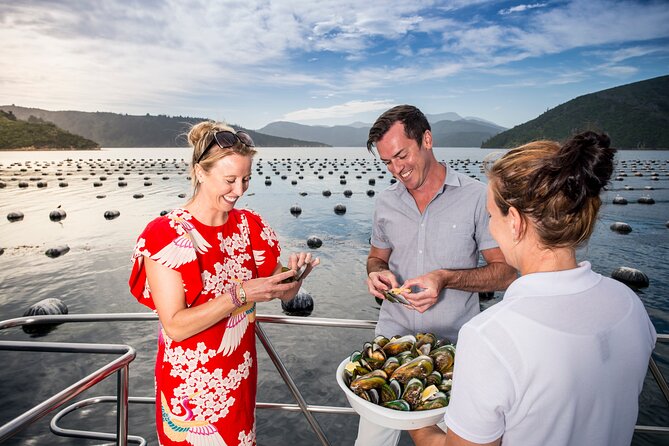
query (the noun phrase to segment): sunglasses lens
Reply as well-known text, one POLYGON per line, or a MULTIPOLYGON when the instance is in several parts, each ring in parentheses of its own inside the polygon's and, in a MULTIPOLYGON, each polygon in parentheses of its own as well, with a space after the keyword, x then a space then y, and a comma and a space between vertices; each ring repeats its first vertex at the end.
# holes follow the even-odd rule
POLYGON ((255 147, 254 143, 250 135, 245 132, 241 131, 238 131, 236 135, 242 143, 249 147, 255 147))
POLYGON ((214 136, 216 143, 222 148, 228 148, 233 146, 237 141, 237 136, 229 131, 219 131, 214 136))

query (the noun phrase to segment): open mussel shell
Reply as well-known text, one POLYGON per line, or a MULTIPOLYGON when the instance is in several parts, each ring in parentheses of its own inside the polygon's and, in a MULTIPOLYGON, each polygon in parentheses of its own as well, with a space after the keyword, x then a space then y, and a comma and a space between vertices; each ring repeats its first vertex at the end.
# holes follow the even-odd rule
POLYGON ((401 365, 411 361, 411 360, 415 359, 416 355, 411 351, 403 351, 395 356, 399 361, 401 365))
POLYGON ((409 403, 402 399, 397 399, 399 400, 388 401, 390 402, 383 403, 383 407, 385 407, 396 410, 403 411, 410 411, 411 409, 409 403))
POLYGON ((402 352, 406 351, 410 351, 416 342, 415 336, 411 335, 407 335, 399 338, 394 338, 389 341, 383 348, 383 349, 387 356, 395 356, 402 352))
POLYGON ((381 370, 374 370, 374 371, 358 377, 353 380, 350 385, 351 390, 357 393, 361 390, 368 390, 380 387, 385 384, 388 377, 386 373, 381 370))
POLYGON ((440 371, 444 375, 453 371, 453 368, 455 356, 455 350, 454 346, 450 345, 445 345, 431 351, 429 355, 434 360, 435 368, 440 371))
POLYGON ((420 379, 416 378, 412 378, 406 385, 403 393, 401 399, 406 400, 413 409, 421 402, 421 396, 423 392, 424 388, 424 384, 420 379))
POLYGON ((402 365, 393 372, 392 377, 401 383, 406 384, 412 378, 426 379, 429 374, 433 371, 434 367, 432 358, 428 356, 422 355, 402 365))
POLYGON ((397 357, 391 356, 385 362, 382 366, 381 369, 385 371, 388 376, 391 376, 394 371, 400 366, 400 362, 397 357))
POLYGON ((429 344, 430 346, 434 346, 437 342, 437 338, 435 337, 437 336, 432 333, 418 333, 416 336, 416 348, 419 348, 424 345, 429 344))
POLYGON ((375 343, 365 343, 363 357, 372 369, 378 369, 382 367, 386 361, 386 355, 382 347, 375 343))
POLYGON ((389 339, 384 336, 380 335, 376 337, 375 337, 372 343, 379 345, 382 349, 389 341, 389 339))
POLYGON ((367 391, 369 397, 369 401, 373 403, 378 405, 380 400, 380 396, 378 391, 374 388, 371 389, 367 391))
POLYGON ((441 384, 443 379, 441 373, 437 370, 433 370, 426 378, 426 386, 434 385, 437 386, 441 384))
POLYGON ((445 407, 449 404, 449 399, 446 393, 439 391, 431 392, 427 398, 421 400, 414 408, 414 409, 418 411, 435 409, 445 407))

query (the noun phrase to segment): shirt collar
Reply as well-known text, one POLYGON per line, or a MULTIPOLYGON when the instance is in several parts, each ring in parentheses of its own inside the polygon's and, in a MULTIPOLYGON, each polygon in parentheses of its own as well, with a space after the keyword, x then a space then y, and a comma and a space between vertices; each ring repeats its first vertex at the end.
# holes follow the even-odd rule
MULTIPOLYGON (((457 174, 457 172, 453 169, 447 163, 439 162, 439 164, 443 165, 446 169, 446 174, 443 185, 437 194, 438 195, 444 192, 447 186, 458 187, 462 186, 461 180, 457 174)), ((404 193, 408 193, 408 191, 404 185, 401 181, 398 181, 389 187, 390 190, 394 190, 400 195, 404 193)))
POLYGON ((591 270, 591 264, 587 261, 580 262, 577 268, 561 271, 532 273, 518 278, 508 287, 504 295, 504 300, 509 300, 526 297, 546 296, 572 294, 578 293, 591 288, 597 284, 602 278, 601 274, 596 273, 591 270))

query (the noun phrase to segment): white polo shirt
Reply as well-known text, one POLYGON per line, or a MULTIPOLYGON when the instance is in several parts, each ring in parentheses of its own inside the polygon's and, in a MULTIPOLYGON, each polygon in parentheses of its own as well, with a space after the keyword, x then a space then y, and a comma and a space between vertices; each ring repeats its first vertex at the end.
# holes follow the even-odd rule
POLYGON ((638 412, 638 399, 656 338, 656 332, 641 301, 632 290, 621 283, 592 272, 589 262, 583 262, 577 268, 566 271, 530 274, 519 278, 508 288, 502 301, 477 316, 461 328, 457 350, 451 399, 444 418, 447 426, 464 439, 477 443, 486 443, 503 436, 503 445, 629 446, 638 412))

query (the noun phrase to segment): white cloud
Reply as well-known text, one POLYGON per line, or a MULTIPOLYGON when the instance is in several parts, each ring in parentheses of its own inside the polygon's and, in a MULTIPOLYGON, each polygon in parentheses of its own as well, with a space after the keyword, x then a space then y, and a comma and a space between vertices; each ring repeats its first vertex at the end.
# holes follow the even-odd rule
POLYGON ((351 101, 341 104, 323 108, 309 108, 295 111, 285 114, 282 119, 292 121, 304 121, 328 119, 351 118, 359 114, 374 111, 385 110, 397 104, 389 100, 378 100, 376 101, 351 101))
POLYGON ((503 9, 498 12, 501 15, 507 15, 518 12, 523 12, 527 10, 546 7, 548 3, 536 3, 534 4, 523 4, 512 7, 507 9, 503 9))

